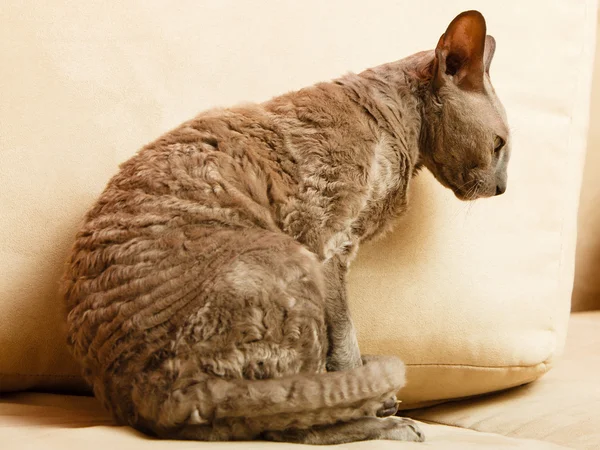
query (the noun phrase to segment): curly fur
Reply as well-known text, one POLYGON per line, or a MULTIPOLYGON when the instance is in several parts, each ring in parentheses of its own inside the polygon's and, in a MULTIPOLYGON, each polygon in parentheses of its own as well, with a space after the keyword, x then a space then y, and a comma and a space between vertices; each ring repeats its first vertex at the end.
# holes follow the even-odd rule
MULTIPOLYGON (((406 208, 411 177, 424 164, 459 196, 468 197, 463 189, 477 167, 476 190, 469 191, 469 198, 491 195, 506 166, 492 160, 489 144, 505 123, 486 73, 478 91, 464 89, 439 70, 446 55, 424 52, 406 59, 290 93, 263 103, 204 112, 153 142, 125 162, 85 218, 74 245, 63 282, 68 313, 69 343, 96 395, 119 422, 155 435, 171 438, 217 440, 260 438, 310 443, 335 443, 374 438, 423 440, 422 433, 408 419, 375 418, 395 413, 395 394, 404 384, 404 365, 394 357, 361 357, 345 300, 345 272, 360 243, 385 231, 406 208)), ((480 22, 484 19, 471 11, 465 18, 480 22)))

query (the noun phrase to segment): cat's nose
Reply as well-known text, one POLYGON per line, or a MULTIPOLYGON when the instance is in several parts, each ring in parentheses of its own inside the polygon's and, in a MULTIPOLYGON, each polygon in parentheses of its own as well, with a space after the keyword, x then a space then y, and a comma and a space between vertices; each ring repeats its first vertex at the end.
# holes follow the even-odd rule
POLYGON ((499 195, 503 194, 506 190, 506 184, 499 184, 496 186, 496 190, 495 194, 496 196, 499 195))

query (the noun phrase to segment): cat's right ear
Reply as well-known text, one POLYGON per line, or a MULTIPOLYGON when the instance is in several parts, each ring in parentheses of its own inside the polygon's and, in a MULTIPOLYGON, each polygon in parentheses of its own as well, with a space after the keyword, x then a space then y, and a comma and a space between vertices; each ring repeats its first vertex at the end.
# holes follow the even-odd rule
POLYGON ((486 38, 486 23, 482 14, 477 11, 467 11, 460 14, 451 22, 446 31, 441 37, 435 51, 435 62, 434 86, 439 87, 450 81, 465 90, 479 90, 483 87, 484 67, 484 57, 486 38))

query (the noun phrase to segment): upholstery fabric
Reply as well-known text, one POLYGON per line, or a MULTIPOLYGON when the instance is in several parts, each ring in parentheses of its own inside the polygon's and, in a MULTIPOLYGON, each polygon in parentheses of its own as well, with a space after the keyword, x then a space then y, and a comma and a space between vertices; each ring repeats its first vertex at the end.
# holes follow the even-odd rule
POLYGON ((501 393, 495 394, 471 401, 454 402, 426 409, 407 412, 409 416, 430 422, 456 426, 512 437, 542 440, 571 448, 594 450, 600 448, 600 347, 600 311, 574 313, 571 317, 565 353, 552 371, 538 382, 501 393))
MULTIPOLYGON (((121 162, 148 141, 207 107, 259 100, 352 70, 356 71, 435 46, 450 20, 459 12, 474 6, 471 1, 381 1, 376 9, 372 3, 339 1, 276 2, 194 1, 167 2, 142 0, 123 2, 29 1, 5 3, 0 10, 0 181, 0 316, 0 389, 82 389, 77 368, 66 352, 60 300, 56 295, 56 284, 79 220, 121 162)), ((461 203, 424 172, 413 184, 411 212, 387 239, 364 247, 351 273, 351 301, 363 351, 398 354, 408 363, 408 385, 401 396, 407 406, 492 391, 532 380, 544 373, 563 346, 572 287, 576 212, 585 145, 595 28, 596 2, 592 0, 515 1, 478 3, 499 46, 492 67, 493 82, 507 109, 513 130, 513 153, 506 195, 472 204, 461 203), (549 64, 562 70, 546 70, 549 64)))
MULTIPOLYGON (((3 396, 0 400, 0 437, 3 450, 42 449, 47 450, 103 450, 108 448, 112 450, 151 450, 155 449, 200 450, 214 449, 225 450, 295 450, 314 449, 314 446, 263 442, 238 442, 216 443, 180 441, 166 441, 151 439, 127 427, 114 426, 97 401, 92 398, 47 394, 16 393, 3 396)), ((391 441, 377 441, 359 442, 335 446, 338 449, 359 450, 426 449, 453 450, 500 450, 504 449, 557 450, 567 448, 541 441, 518 439, 447 426, 422 424, 422 429, 428 435, 426 443, 402 443, 391 441)))

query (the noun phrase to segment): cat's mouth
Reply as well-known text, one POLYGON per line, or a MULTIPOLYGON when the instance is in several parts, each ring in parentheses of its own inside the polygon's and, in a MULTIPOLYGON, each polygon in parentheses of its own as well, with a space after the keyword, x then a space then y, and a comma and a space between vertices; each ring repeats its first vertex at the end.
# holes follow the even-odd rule
POLYGON ((484 183, 480 180, 473 180, 469 182, 462 186, 458 186, 448 181, 447 182, 450 188, 458 199, 464 201, 471 201, 490 196, 485 193, 485 187, 484 183))
POLYGON ((462 201, 471 201, 477 199, 472 196, 473 195, 468 195, 465 193, 455 189, 451 189, 453 192, 456 198, 457 198, 462 201))
MULTIPOLYGON (((431 171, 434 176, 442 185, 451 190, 458 199, 462 201, 472 201, 482 197, 486 197, 485 193, 484 184, 481 179, 474 177, 464 183, 464 179, 456 182, 450 176, 445 166, 437 165, 431 171)), ((465 178, 469 176, 466 174, 465 178)))

